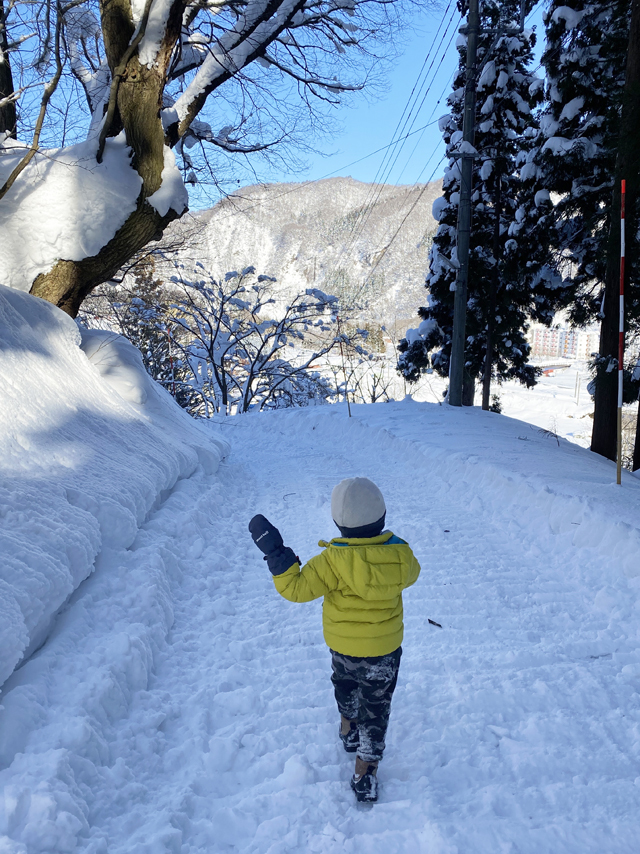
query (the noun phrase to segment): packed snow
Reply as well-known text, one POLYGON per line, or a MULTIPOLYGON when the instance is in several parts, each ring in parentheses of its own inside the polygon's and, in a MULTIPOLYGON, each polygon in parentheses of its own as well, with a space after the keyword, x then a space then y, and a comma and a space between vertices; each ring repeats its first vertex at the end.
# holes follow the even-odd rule
MULTIPOLYGON (((102 163, 98 164, 95 158, 97 143, 95 138, 58 150, 45 150, 37 153, 4 198, 0 207, 0 232, 2 236, 2 251, 0 255, 0 284, 28 291, 39 274, 49 272, 58 259, 78 261, 96 254, 116 233, 135 209, 143 181, 130 164, 131 152, 122 134, 106 141, 102 163)), ((0 156, 0 182, 4 182, 26 153, 25 145, 5 139, 0 156)))
POLYGON ((2 291, 2 365, 3 469, 2 531, 1 555, 21 555, 2 592, 26 585, 24 600, 50 609, 47 638, 7 680, 0 698, 0 850, 3 854, 219 852, 336 852, 580 854, 636 852, 640 824, 640 481, 626 472, 616 487, 614 464, 525 420, 415 400, 353 407, 351 419, 344 404, 232 417, 204 426, 193 424, 144 376, 133 354, 117 339, 85 335, 82 351, 76 326, 56 309, 25 294, 2 291), (423 568, 419 582, 406 593, 404 652, 384 757, 380 767, 380 802, 370 809, 357 808, 348 784, 353 762, 340 746, 319 602, 296 606, 279 598, 246 524, 257 511, 269 516, 303 560, 318 552, 317 539, 331 536, 330 491, 339 480, 356 474, 371 477, 386 495, 388 527, 409 541, 423 568), (50 591, 65 577, 63 609, 50 607, 50 591), (75 536, 84 548, 66 553, 75 536))

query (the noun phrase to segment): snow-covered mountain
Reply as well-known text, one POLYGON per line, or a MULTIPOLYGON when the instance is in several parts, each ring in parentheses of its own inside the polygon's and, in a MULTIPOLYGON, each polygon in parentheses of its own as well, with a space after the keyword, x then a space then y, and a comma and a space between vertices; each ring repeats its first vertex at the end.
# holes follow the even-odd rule
POLYGON ((247 186, 208 210, 187 217, 173 227, 170 238, 187 237, 179 255, 201 261, 215 275, 252 265, 260 272, 275 276, 281 288, 293 294, 312 286, 346 298, 353 297, 378 305, 390 323, 389 306, 411 318, 424 295, 423 285, 431 239, 437 225, 432 215, 432 203, 441 194, 441 182, 411 186, 373 185, 342 177, 313 182, 247 186))

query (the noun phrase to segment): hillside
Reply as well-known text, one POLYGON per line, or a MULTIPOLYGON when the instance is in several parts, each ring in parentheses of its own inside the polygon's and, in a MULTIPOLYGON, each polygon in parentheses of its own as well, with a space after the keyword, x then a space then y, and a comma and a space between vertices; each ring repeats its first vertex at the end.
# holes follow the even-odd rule
POLYGON ((431 239, 437 224, 432 215, 432 203, 441 191, 441 182, 412 186, 376 186, 341 177, 316 182, 262 185, 245 187, 210 209, 187 217, 172 227, 167 239, 185 238, 187 246, 178 252, 182 258, 202 261, 215 275, 252 265, 259 271, 275 276, 281 288, 291 293, 313 286, 347 298, 354 295, 376 305, 385 322, 392 323, 395 315, 411 318, 424 295, 423 285, 431 239))

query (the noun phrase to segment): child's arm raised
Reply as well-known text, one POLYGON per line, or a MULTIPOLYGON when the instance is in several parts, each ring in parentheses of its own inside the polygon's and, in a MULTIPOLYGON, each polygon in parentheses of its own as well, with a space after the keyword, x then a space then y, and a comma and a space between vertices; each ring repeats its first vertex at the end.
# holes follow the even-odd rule
POLYGON ((324 554, 324 552, 310 559, 301 569, 299 562, 289 567, 284 573, 273 576, 274 584, 279 593, 286 599, 293 602, 307 602, 321 597, 338 588, 338 580, 324 554))
POLYGON ((255 515, 249 523, 249 530, 256 546, 265 554, 265 559, 273 576, 276 588, 283 597, 294 602, 306 602, 323 596, 330 591, 337 588, 337 578, 323 553, 313 558, 301 568, 299 559, 291 548, 285 547, 279 530, 262 515, 255 515))

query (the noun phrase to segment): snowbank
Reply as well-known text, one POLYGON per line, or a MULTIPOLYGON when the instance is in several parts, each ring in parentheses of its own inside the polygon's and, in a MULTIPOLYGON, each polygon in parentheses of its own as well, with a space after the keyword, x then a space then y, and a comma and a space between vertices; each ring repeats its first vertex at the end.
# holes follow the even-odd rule
POLYGON ((76 323, 53 305, 24 293, 0 286, 0 684, 45 639, 61 606, 92 571, 97 556, 107 548, 126 548, 131 544, 141 523, 181 478, 190 476, 199 464, 213 472, 228 448, 176 406, 171 397, 145 374, 139 353, 123 339, 104 332, 90 332, 82 339, 76 323))

